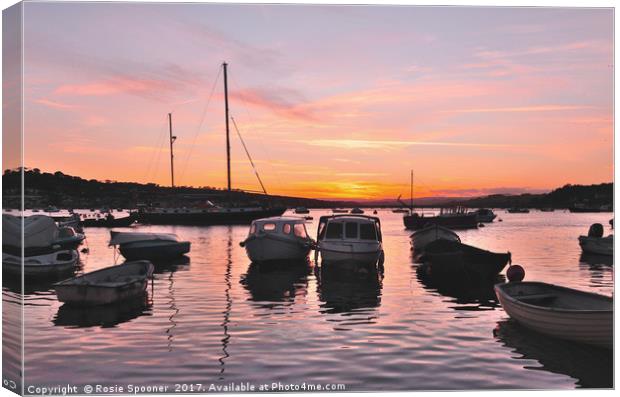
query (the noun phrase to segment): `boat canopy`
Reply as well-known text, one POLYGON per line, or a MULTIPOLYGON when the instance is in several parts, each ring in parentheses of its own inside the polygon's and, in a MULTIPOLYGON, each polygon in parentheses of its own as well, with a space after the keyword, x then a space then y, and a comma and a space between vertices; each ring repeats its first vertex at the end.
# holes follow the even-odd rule
MULTIPOLYGON (((51 246, 58 238, 59 232, 59 228, 51 217, 43 215, 35 215, 23 218, 23 236, 24 248, 47 247, 51 246)), ((22 247, 22 218, 7 214, 3 214, 2 225, 2 229, 3 245, 13 246, 18 247, 22 247)))
POLYGON ((121 232, 111 231, 111 239, 109 245, 118 245, 142 241, 151 241, 155 240, 166 241, 178 241, 177 235, 170 233, 151 233, 129 232, 121 232))

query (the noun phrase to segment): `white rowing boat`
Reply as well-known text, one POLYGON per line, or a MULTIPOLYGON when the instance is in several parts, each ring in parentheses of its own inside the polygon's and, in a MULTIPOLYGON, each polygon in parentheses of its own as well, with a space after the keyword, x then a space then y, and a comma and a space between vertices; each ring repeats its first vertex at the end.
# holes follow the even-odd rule
POLYGON ((104 305, 133 298, 143 293, 146 288, 148 279, 152 276, 154 268, 151 262, 144 260, 129 262, 95 271, 54 284, 58 300, 73 305, 85 306, 104 305))
POLYGON ((495 292, 503 308, 509 316, 524 326, 538 332, 562 339, 608 348, 613 348, 613 299, 605 296, 539 282, 500 283, 495 286, 495 292))

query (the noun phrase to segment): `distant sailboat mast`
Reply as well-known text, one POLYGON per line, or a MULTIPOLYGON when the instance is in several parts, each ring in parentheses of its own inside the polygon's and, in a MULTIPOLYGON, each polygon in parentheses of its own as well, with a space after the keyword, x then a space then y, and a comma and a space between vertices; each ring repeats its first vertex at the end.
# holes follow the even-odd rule
POLYGON ((229 123, 229 113, 228 94, 227 71, 227 63, 225 62, 222 64, 223 68, 224 92, 225 104, 225 114, 226 136, 227 164, 227 189, 230 194, 231 188, 231 174, 230 151, 229 123))
POLYGON ((410 209, 412 213, 413 211, 413 170, 411 170, 411 175, 410 192, 410 209))
POLYGON ((171 187, 175 188, 174 173, 174 163, 173 144, 177 138, 177 137, 172 135, 172 114, 168 112, 169 130, 169 136, 170 152, 170 156, 171 178, 171 187))

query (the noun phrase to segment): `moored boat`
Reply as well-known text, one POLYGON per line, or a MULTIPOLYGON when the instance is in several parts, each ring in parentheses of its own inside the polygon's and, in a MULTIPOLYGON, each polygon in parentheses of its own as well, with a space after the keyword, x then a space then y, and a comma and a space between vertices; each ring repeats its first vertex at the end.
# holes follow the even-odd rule
POLYGON ((177 235, 170 233, 152 233, 126 232, 110 231, 111 239, 109 243, 110 246, 117 246, 121 254, 128 260, 138 260, 142 259, 155 260, 160 260, 174 258, 184 255, 190 251, 190 242, 186 241, 179 241, 177 235))
POLYGON ((305 219, 294 217, 272 217, 253 221, 246 239, 239 244, 245 249, 250 260, 254 263, 295 262, 305 262, 314 242, 308 235, 305 225, 305 219))
POLYGON ((65 274, 74 270, 79 259, 79 254, 73 249, 67 249, 81 242, 80 237, 72 236, 66 238, 60 237, 60 230, 52 218, 44 215, 35 215, 24 218, 3 214, 2 225, 2 234, 3 238, 2 255, 3 269, 9 273, 18 276, 22 274, 27 277, 53 277, 65 274))
POLYGON ((148 261, 134 261, 98 270, 54 284, 58 300, 73 305, 86 306, 103 305, 125 300, 141 295, 146 289, 148 278, 152 276, 154 266, 148 261))
POLYGON ((477 214, 465 212, 465 210, 461 208, 449 209, 443 209, 443 207, 438 215, 427 216, 424 214, 413 213, 403 217, 403 221, 406 228, 407 229, 417 230, 432 225, 438 225, 453 229, 470 229, 479 227, 478 226, 477 214))
POLYGON ((613 235, 610 235, 606 237, 600 237, 578 236, 579 244, 583 252, 585 253, 601 255, 613 256, 613 250, 614 240, 613 235))
POLYGON ((348 210, 344 209, 332 209, 332 213, 337 214, 341 214, 348 213, 348 210))
POLYGON ((490 209, 485 208, 481 208, 473 212, 474 213, 476 214, 478 223, 479 222, 486 223, 491 223, 495 219, 497 215, 490 209))
POLYGON ((434 278, 457 278, 463 276, 484 281, 494 279, 504 268, 511 260, 511 253, 497 253, 485 250, 456 241, 444 240, 437 240, 428 244, 421 259, 423 262, 427 263, 434 278))
POLYGON ((364 214, 364 211, 361 209, 357 207, 353 208, 350 212, 352 214, 364 214))
POLYGON ((73 272, 77 265, 80 256, 76 250, 60 250, 51 253, 22 257, 18 255, 13 255, 6 253, 2 253, 2 262, 3 270, 15 276, 19 276, 23 273, 24 277, 58 277, 73 272))
POLYGON ((81 223, 83 227, 103 227, 107 228, 120 227, 126 227, 130 226, 136 222, 138 218, 137 213, 131 213, 127 216, 123 217, 115 217, 111 214, 101 217, 102 216, 90 218, 83 217, 81 223))
POLYGON ((496 294, 503 308, 509 316, 524 326, 538 332, 559 338, 606 348, 613 348, 613 299, 605 296, 540 282, 518 282, 514 283, 497 284, 495 288, 496 294))
POLYGON ((416 231, 410 235, 412 248, 417 255, 423 252, 427 245, 434 241, 442 239, 460 242, 459 236, 453 230, 434 224, 416 231))
POLYGON ((509 213, 528 213, 531 211, 527 208, 514 207, 512 208, 507 209, 508 214, 509 213))
POLYGON ((613 245, 614 241, 613 234, 603 238, 604 230, 602 224, 596 223, 590 226, 587 236, 579 236, 578 241, 583 253, 613 256, 613 245))
POLYGON ((377 264, 383 256, 382 238, 379 218, 362 215, 333 215, 320 217, 317 235, 317 256, 321 256, 322 264, 330 266, 352 267, 361 266, 369 266, 377 264))

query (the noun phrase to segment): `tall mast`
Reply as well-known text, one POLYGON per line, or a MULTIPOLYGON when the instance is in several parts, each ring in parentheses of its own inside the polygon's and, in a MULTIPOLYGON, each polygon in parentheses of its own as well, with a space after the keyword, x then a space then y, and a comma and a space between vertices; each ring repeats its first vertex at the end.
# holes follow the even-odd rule
POLYGON ((410 208, 412 212, 413 210, 413 170, 411 170, 411 175, 410 192, 410 208))
POLYGON ((173 158, 174 160, 173 149, 173 144, 177 137, 172 135, 172 114, 168 112, 169 128, 169 134, 170 152, 170 156, 171 178, 171 185, 174 189, 175 186, 174 177, 174 163, 173 158))
POLYGON ((227 73, 227 64, 225 61, 222 66, 223 66, 224 89, 225 105, 225 111, 226 133, 226 139, 227 161, 227 188, 230 193, 231 190, 231 178, 230 155, 230 149, 229 126, 229 113, 228 96, 227 73))

